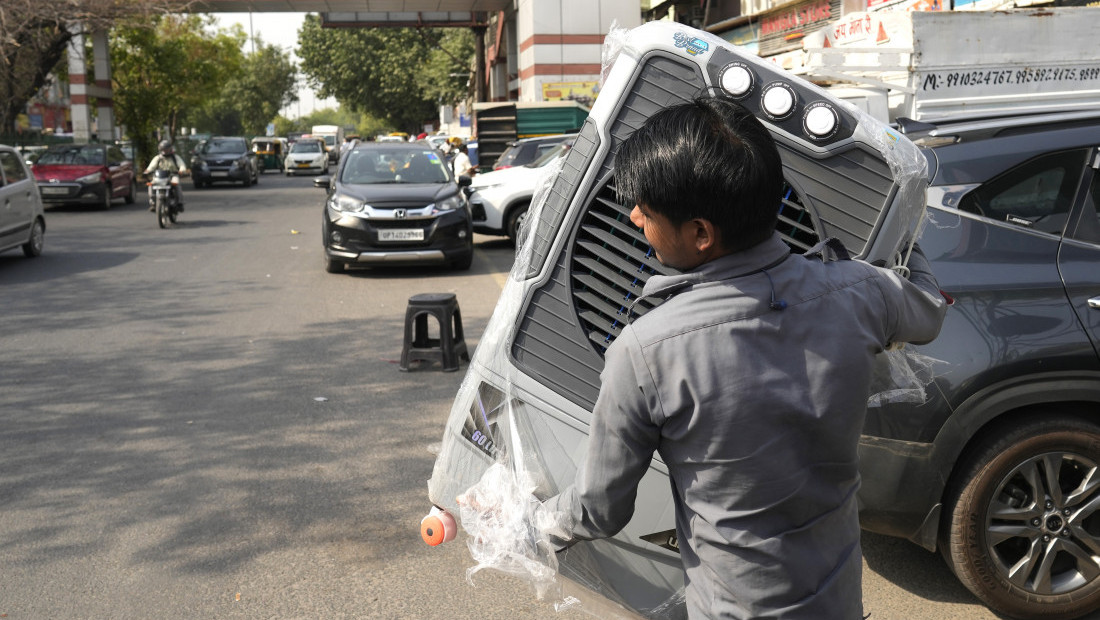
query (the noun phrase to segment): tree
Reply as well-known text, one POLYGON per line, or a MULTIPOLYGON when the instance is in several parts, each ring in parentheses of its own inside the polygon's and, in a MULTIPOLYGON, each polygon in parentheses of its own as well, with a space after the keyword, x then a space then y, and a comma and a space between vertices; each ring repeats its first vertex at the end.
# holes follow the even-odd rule
POLYGON ((473 31, 463 28, 451 28, 444 31, 436 47, 431 50, 428 61, 421 66, 417 79, 425 96, 440 105, 455 105, 466 99, 471 93, 473 86, 473 57, 475 52, 473 31))
POLYGON ((184 10, 191 4, 190 0, 4 0, 0 5, 0 133, 13 130, 16 117, 20 114, 32 96, 47 84, 51 72, 65 56, 67 47, 74 36, 108 28, 121 18, 138 17, 147 20, 155 15, 184 10))
POLYGON ((473 39, 470 33, 455 29, 422 28, 322 29, 318 16, 308 15, 300 31, 298 55, 302 60, 301 69, 322 97, 334 97, 343 104, 405 129, 418 131, 423 121, 436 117, 437 105, 457 103, 465 94, 466 79, 451 77, 451 72, 468 76, 470 59, 473 53, 473 39))
POLYGON ((243 32, 239 27, 228 32, 222 31, 211 32, 205 28, 214 22, 212 18, 195 15, 167 15, 154 20, 153 27, 133 23, 119 26, 112 32, 111 49, 115 90, 115 107, 120 121, 128 127, 130 136, 142 155, 150 155, 155 137, 161 127, 167 127, 167 136, 175 136, 183 117, 220 93, 223 85, 239 72, 242 61, 243 32))
POLYGON ((255 135, 264 135, 268 123, 272 122, 283 107, 297 101, 297 71, 288 53, 275 46, 264 44, 257 36, 255 40, 256 51, 245 56, 239 75, 230 81, 227 88, 234 107, 239 113, 244 133, 255 135))
POLYGON ((281 109, 297 100, 297 71, 288 53, 275 46, 265 44, 257 37, 255 41, 256 51, 244 54, 239 69, 221 86, 219 91, 199 108, 189 110, 185 122, 199 131, 223 135, 265 135, 267 124, 273 122, 281 109))

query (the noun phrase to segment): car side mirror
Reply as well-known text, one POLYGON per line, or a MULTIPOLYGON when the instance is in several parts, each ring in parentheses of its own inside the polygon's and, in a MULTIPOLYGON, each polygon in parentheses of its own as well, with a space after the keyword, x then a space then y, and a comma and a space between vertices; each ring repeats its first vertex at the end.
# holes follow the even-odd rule
POLYGON ((313 182, 314 187, 322 188, 327 189, 331 182, 331 177, 327 175, 322 176, 314 177, 313 182))
POLYGON ((469 187, 472 183, 472 178, 467 175, 460 175, 458 179, 458 185, 461 187, 469 187))

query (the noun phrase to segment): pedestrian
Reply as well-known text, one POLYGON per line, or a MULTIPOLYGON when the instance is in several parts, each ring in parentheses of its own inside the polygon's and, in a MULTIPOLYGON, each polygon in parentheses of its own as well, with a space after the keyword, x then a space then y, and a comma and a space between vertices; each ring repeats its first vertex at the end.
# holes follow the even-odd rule
POLYGON ((459 177, 464 175, 468 176, 472 176, 476 170, 472 165, 468 153, 468 148, 465 143, 461 143, 456 146, 457 152, 452 161, 452 168, 455 176, 459 177))
POLYGON ((862 617, 860 534, 856 495, 860 482, 857 451, 876 356, 891 343, 926 342, 937 336, 947 307, 923 254, 915 247, 908 265, 909 277, 856 260, 826 260, 793 254, 775 231, 783 184, 781 159, 770 133, 751 113, 730 98, 709 95, 659 112, 622 144, 615 161, 615 185, 660 262, 683 273, 649 277, 642 296, 663 302, 625 327, 606 352, 600 392, 593 411, 586 454, 573 484, 544 506, 566 516, 565 534, 553 539, 559 550, 579 540, 612 537, 631 520, 639 482, 656 452, 667 467, 674 505, 677 539, 685 573, 687 610, 690 618, 858 619, 862 617))

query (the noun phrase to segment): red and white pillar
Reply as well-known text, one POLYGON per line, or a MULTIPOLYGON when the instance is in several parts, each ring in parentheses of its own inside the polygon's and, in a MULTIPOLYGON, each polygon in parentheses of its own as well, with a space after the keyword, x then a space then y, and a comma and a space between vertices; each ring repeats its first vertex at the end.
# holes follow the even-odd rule
POLYGON ((519 56, 518 70, 520 101, 545 101, 544 90, 555 91, 584 84, 594 84, 600 80, 602 44, 613 22, 626 29, 641 25, 641 12, 637 0, 519 0, 516 15, 516 26, 519 56))
POLYGON ((93 51, 94 83, 89 83, 85 53, 85 36, 79 32, 72 37, 68 51, 72 127, 74 136, 74 142, 83 143, 91 141, 93 137, 102 142, 109 142, 116 139, 108 39, 107 31, 103 30, 95 32, 91 35, 93 51), (95 98, 96 114, 94 121, 91 110, 91 100, 95 98))

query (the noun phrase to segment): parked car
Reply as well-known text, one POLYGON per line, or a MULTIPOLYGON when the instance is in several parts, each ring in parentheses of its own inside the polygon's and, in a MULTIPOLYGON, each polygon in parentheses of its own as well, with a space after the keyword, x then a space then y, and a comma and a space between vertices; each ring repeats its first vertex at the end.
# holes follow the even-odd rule
POLYGON ((117 146, 101 144, 59 144, 51 146, 39 156, 32 168, 43 201, 46 205, 57 204, 92 204, 108 210, 114 198, 122 197, 127 205, 134 203, 137 191, 136 175, 133 162, 127 158, 117 146))
POLYGON ((509 144, 493 164, 492 169, 497 170, 528 164, 538 159, 545 153, 564 141, 575 139, 574 134, 559 134, 559 135, 536 137, 517 140, 509 144))
POLYGON ((1 252, 20 247, 26 257, 35 257, 40 255, 43 249, 46 225, 43 206, 34 176, 23 160, 23 155, 12 147, 0 145, 0 206, 0 251, 1 252))
POLYGON ((193 153, 190 165, 191 176, 195 188, 200 189, 218 182, 239 182, 246 187, 258 183, 259 171, 255 153, 250 149, 248 140, 243 137, 219 136, 202 141, 193 153))
POLYGON ((323 176, 315 179, 315 185, 326 188, 328 193, 323 209, 322 228, 326 270, 331 273, 342 272, 347 267, 364 267, 384 265, 445 264, 464 270, 471 266, 473 255, 473 232, 468 204, 460 186, 468 183, 468 179, 457 180, 436 149, 424 144, 367 142, 358 144, 342 158, 334 178, 323 176))
POLYGON ((467 191, 474 225, 474 231, 482 234, 507 236, 515 241, 524 222, 537 185, 548 165, 556 161, 570 148, 571 140, 557 144, 545 151, 540 158, 526 165, 491 171, 474 176, 467 191))
POLYGON ((284 167, 287 176, 296 175, 300 173, 317 175, 318 174, 329 174, 329 160, 327 151, 323 140, 311 138, 302 138, 291 145, 286 157, 284 167))
POLYGON ((955 300, 938 339, 914 350, 944 363, 934 365, 935 383, 924 406, 890 405, 869 410, 861 448, 861 520, 867 530, 905 537, 931 550, 939 550, 963 584, 992 609, 1015 618, 1076 618, 1100 607, 1100 490, 1095 478, 1100 463, 1100 283, 1100 111, 1017 117, 933 126, 902 121, 900 125, 925 151, 929 164, 929 221, 921 242, 942 288, 955 300))

